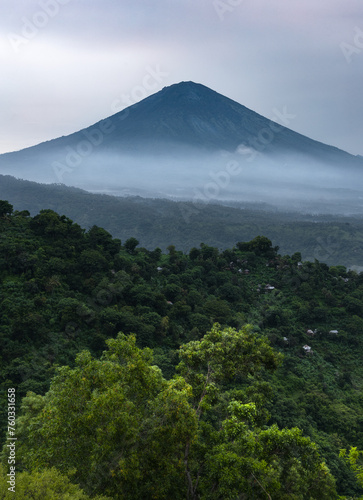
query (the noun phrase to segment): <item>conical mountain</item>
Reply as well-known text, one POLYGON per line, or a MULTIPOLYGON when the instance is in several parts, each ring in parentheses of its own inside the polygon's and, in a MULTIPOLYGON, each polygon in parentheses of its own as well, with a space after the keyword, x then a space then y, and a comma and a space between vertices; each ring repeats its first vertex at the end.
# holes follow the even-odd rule
MULTIPOLYGON (((336 148, 311 139, 289 129, 287 125, 293 125, 294 116, 285 109, 275 110, 273 120, 266 118, 231 99, 201 84, 188 81, 171 85, 116 114, 110 117, 114 131, 109 137, 105 137, 104 146, 108 146, 146 150, 150 149, 163 150, 165 144, 182 145, 211 151, 216 150, 234 151, 241 145, 252 147, 263 153, 295 152, 316 157, 327 162, 343 160, 356 162, 356 157, 336 148)), ((85 130, 91 131, 94 126, 85 130)))
POLYGON ((291 130, 287 126, 293 126, 294 118, 286 109, 275 110, 273 121, 220 94, 201 84, 189 81, 171 85, 133 105, 81 131, 16 152, 0 155, 0 173, 45 183, 60 182, 85 188, 106 191, 117 187, 116 192, 121 192, 123 188, 144 189, 152 187, 152 192, 160 196, 168 195, 189 196, 197 184, 207 185, 211 169, 215 171, 223 170, 227 160, 231 158, 246 166, 240 175, 222 190, 226 192, 215 194, 217 199, 231 189, 230 196, 239 199, 255 190, 259 197, 263 189, 270 191, 270 182, 281 182, 307 185, 313 186, 315 194, 324 188, 355 188, 360 184, 363 171, 363 159, 309 138, 291 130))
POLYGON ((285 126, 293 123, 293 117, 284 109, 275 111, 274 122, 203 85, 189 81, 171 85, 116 114, 108 118, 103 130, 102 121, 71 135, 52 140, 30 148, 0 156, 1 163, 19 153, 50 152, 66 146, 73 146, 80 142, 90 138, 89 134, 95 130, 101 130, 102 141, 95 138, 96 145, 100 150, 111 147, 122 151, 126 148, 146 150, 150 147, 160 148, 171 143, 210 150, 221 150, 234 151, 239 145, 243 144, 267 153, 286 151, 294 151, 310 155, 317 155, 324 159, 333 159, 337 155, 347 160, 357 158, 334 147, 328 146, 292 131, 285 126))

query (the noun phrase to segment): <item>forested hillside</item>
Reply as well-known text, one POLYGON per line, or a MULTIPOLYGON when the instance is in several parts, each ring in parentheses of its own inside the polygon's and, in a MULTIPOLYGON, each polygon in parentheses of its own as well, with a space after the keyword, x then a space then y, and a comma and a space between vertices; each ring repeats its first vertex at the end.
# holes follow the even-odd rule
MULTIPOLYGON (((339 449, 363 448, 363 380, 361 366, 363 350, 363 275, 342 266, 303 260, 300 253, 284 257, 265 235, 223 250, 202 243, 186 253, 169 244, 166 252, 142 248, 133 236, 121 241, 97 225, 85 230, 66 216, 47 209, 31 217, 28 211, 15 211, 10 203, 0 200, 0 302, 2 439, 5 443, 7 396, 8 387, 16 388, 17 420, 17 478, 20 491, 34 491, 34 498, 58 498, 54 490, 75 498, 154 499, 270 499, 282 500, 356 498, 363 494, 353 471, 339 455, 339 449), (46 495, 40 496, 39 485, 43 484, 46 495)), ((6 499, 7 450, 4 446, 0 491, 6 499)))
MULTIPOLYGON (((290 255, 299 251, 305 261, 317 259, 330 265, 343 265, 363 270, 363 229, 362 210, 357 200, 355 216, 324 215, 324 206, 314 209, 306 202, 302 213, 297 211, 291 213, 278 211, 265 204, 231 203, 227 206, 213 204, 213 199, 209 199, 205 202, 191 201, 176 201, 127 195, 126 189, 123 197, 95 194, 79 189, 57 184, 49 185, 20 180, 13 177, 0 175, 0 199, 6 199, 18 210, 28 210, 33 217, 42 209, 47 208, 68 216, 83 227, 88 228, 97 225, 107 230, 115 237, 124 240, 135 236, 142 246, 150 250, 159 247, 164 251, 171 244, 186 252, 203 242, 208 245, 222 250, 233 247, 237 241, 249 241, 259 234, 263 234, 280 247, 280 253, 290 255)), ((348 207, 340 207, 343 212, 352 213, 348 207)))

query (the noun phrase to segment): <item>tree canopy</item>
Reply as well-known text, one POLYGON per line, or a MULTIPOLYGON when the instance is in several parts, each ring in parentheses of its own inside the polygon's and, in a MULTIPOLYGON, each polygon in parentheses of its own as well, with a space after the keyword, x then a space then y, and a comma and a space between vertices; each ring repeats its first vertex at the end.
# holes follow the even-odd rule
POLYGON ((54 468, 80 486, 88 494, 104 494, 116 499, 191 498, 220 499, 249 498, 254 495, 261 499, 286 499, 315 498, 331 500, 336 497, 334 480, 319 455, 316 446, 297 429, 280 429, 275 425, 267 428, 258 425, 259 404, 246 400, 242 391, 227 391, 225 384, 239 377, 253 377, 264 369, 274 370, 281 360, 264 338, 252 333, 249 326, 237 331, 216 325, 199 341, 193 341, 181 346, 178 373, 168 381, 153 363, 152 350, 137 348, 135 336, 121 334, 107 342, 108 348, 98 361, 86 350, 77 357, 75 368, 61 367, 52 381, 49 392, 44 396, 29 393, 22 402, 22 414, 17 423, 21 466, 30 471, 43 471, 54 468))
POLYGON ((356 472, 338 450, 363 448, 361 371, 363 318, 363 275, 339 265, 330 267, 318 261, 301 261, 301 254, 281 255, 268 238, 260 236, 225 250, 203 243, 186 254, 171 243, 166 253, 137 246, 137 239, 123 243, 96 225, 86 231, 67 217, 48 209, 31 218, 28 211, 14 212, 7 201, 0 222, 0 334, 1 438, 5 438, 7 388, 16 387, 16 407, 22 438, 19 447, 19 478, 55 471, 90 497, 99 494, 148 497, 232 498, 236 491, 248 498, 295 498, 335 497, 333 475, 338 493, 350 497, 362 495, 356 472))

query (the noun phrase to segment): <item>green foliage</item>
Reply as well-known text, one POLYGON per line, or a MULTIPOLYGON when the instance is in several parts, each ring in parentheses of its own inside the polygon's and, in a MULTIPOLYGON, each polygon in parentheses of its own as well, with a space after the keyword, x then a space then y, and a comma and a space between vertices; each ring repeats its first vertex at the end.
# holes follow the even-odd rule
MULTIPOLYGON (((321 211, 317 207, 313 215, 297 213, 284 213, 274 210, 264 204, 232 203, 227 206, 209 204, 207 210, 205 204, 193 202, 178 202, 160 199, 144 199, 138 196, 122 197, 92 194, 83 190, 56 184, 48 185, 22 180, 6 175, 0 175, 0 199, 4 197, 10 201, 17 210, 29 210, 32 217, 46 207, 58 213, 65 213, 73 220, 83 227, 89 228, 95 225, 102 228, 123 241, 133 237, 139 241, 141 246, 152 250, 158 246, 165 251, 169 245, 173 245, 178 249, 188 253, 194 246, 197 250, 202 240, 207 246, 215 248, 231 248, 238 242, 248 242, 261 234, 279 247, 282 255, 300 252, 303 260, 312 260, 316 258, 331 265, 362 266, 363 258, 363 226, 361 216, 318 215, 321 211)), ((189 256, 194 259, 195 250, 189 256)))
POLYGON ((252 252, 259 256, 263 255, 269 258, 273 258, 275 256, 275 252, 278 250, 278 247, 274 249, 272 247, 272 243, 267 237, 263 236, 257 236, 249 242, 245 243, 243 242, 237 243, 237 247, 242 251, 248 252, 252 252))
POLYGON ((4 218, 8 215, 10 215, 13 211, 13 207, 9 202, 4 200, 0 200, 0 218, 4 218))
POLYGON ((253 333, 251 325, 246 325, 240 332, 233 328, 220 329, 220 325, 216 324, 200 341, 193 341, 181 346, 179 355, 182 361, 177 368, 187 380, 197 372, 200 381, 199 372, 206 372, 205 380, 202 384, 203 388, 206 383, 226 381, 238 375, 244 375, 253 374, 264 366, 269 369, 274 369, 280 364, 282 357, 279 353, 275 353, 265 338, 253 333))
POLYGON ((168 382, 163 378, 159 369, 152 365, 152 352, 148 349, 139 350, 135 344, 135 337, 119 334, 117 338, 106 341, 109 347, 100 360, 94 359, 86 350, 77 357, 75 368, 61 367, 53 380, 49 392, 43 397, 30 393, 23 400, 23 416, 18 419, 19 451, 22 466, 33 471, 53 467, 68 475, 88 493, 102 492, 114 498, 170 498, 176 487, 182 488, 183 480, 182 458, 184 441, 193 439, 196 429, 195 413, 187 402, 192 391, 181 377, 168 382))
POLYGON ((208 453, 206 464, 208 483, 214 486, 201 497, 206 499, 237 498, 250 498, 288 500, 298 500, 303 498, 332 500, 337 497, 333 478, 325 464, 321 460, 316 450, 316 446, 307 438, 302 437, 300 429, 287 429, 279 430, 275 425, 267 430, 251 429, 234 415, 223 423, 226 436, 224 442, 213 447, 208 453))
MULTIPOLYGON (((7 387, 17 387, 17 415, 22 397, 31 392, 23 402, 22 426, 28 429, 31 422, 37 422, 30 440, 23 435, 29 467, 49 467, 54 464, 72 479, 73 463, 65 431, 60 432, 61 440, 53 429, 54 448, 66 457, 59 468, 60 455, 50 454, 51 462, 45 462, 45 440, 39 418, 46 402, 50 404, 50 381, 62 395, 80 393, 81 404, 75 408, 89 416, 89 422, 75 416, 65 402, 60 416, 80 430, 79 449, 89 452, 88 468, 95 476, 86 493, 93 493, 98 469, 103 481, 112 483, 111 465, 101 462, 115 443, 121 447, 123 433, 109 435, 115 439, 106 441, 104 455, 90 423, 93 418, 101 430, 103 425, 112 428, 111 416, 97 413, 93 400, 119 409, 132 435, 123 448, 131 464, 128 478, 121 479, 131 492, 142 473, 150 486, 161 469, 160 498, 172 489, 171 482, 180 485, 180 493, 188 483, 194 488, 200 476, 198 495, 212 496, 211 481, 237 488, 239 479, 220 476, 211 463, 230 459, 232 471, 248 449, 255 463, 243 486, 262 498, 264 488, 274 498, 286 491, 298 495, 285 484, 271 455, 256 446, 262 439, 260 433, 278 426, 278 432, 297 427, 317 445, 315 451, 307 446, 310 454, 319 453, 314 474, 319 478, 318 465, 325 461, 337 481, 338 493, 354 497, 363 493, 339 452, 353 443, 362 450, 362 325, 363 275, 338 265, 331 268, 320 262, 301 262, 301 254, 281 257, 268 238, 260 237, 220 252, 216 245, 202 244, 186 255, 171 244, 166 255, 158 249, 152 251, 115 240, 107 231, 97 226, 85 231, 67 217, 46 209, 33 218, 27 211, 15 212, 5 203, 6 214, 0 218, 0 339, 2 348, 0 361, 1 423, 4 436, 7 387), (122 412, 123 404, 135 404, 122 385, 117 383, 119 399, 113 400, 102 383, 103 369, 99 364, 107 339, 115 340, 119 331, 136 335, 135 349, 153 348, 156 364, 160 366, 160 387, 148 398, 149 406, 140 425, 140 413, 122 412), (195 440, 190 439, 188 461, 191 484, 185 477, 186 441, 172 452, 173 428, 163 416, 163 412, 171 418, 178 405, 198 422, 195 440), (89 350, 89 365, 99 371, 98 380, 79 385, 83 368, 75 358, 77 353, 89 350), (244 445, 232 442, 233 431, 244 440, 244 445), (128 447, 139 431, 140 445, 128 447), (173 379, 178 360, 180 364, 179 379, 173 379), (54 379, 55 373, 64 373, 65 380, 54 379), (38 442, 40 457, 31 453, 38 442), (210 459, 210 476, 205 467, 208 455, 210 459), (164 428, 165 451, 160 444, 164 428), (312 348, 308 354, 302 347, 307 344, 312 348)), ((291 466, 299 483, 304 467, 291 466)), ((76 472, 85 482, 86 470, 76 472)), ((182 436, 181 422, 178 432, 182 436)))
POLYGON ((136 238, 132 237, 128 239, 127 239, 125 243, 125 249, 126 249, 128 253, 133 254, 135 253, 135 249, 139 242, 136 238))
POLYGON ((247 326, 238 332, 232 328, 221 329, 219 325, 214 325, 211 331, 206 334, 201 341, 191 342, 180 348, 181 363, 177 367, 193 388, 193 405, 200 420, 200 431, 208 429, 208 438, 199 434, 199 440, 195 448, 187 444, 185 456, 188 484, 188 498, 222 499, 249 498, 255 495, 259 498, 294 499, 303 498, 309 492, 310 498, 323 498, 331 500, 336 497, 334 480, 326 466, 321 460, 315 445, 307 438, 302 437, 300 429, 280 430, 275 425, 264 431, 256 425, 257 407, 253 402, 245 403, 231 398, 226 409, 227 417, 217 425, 213 424, 216 402, 221 397, 223 384, 237 377, 250 377, 258 374, 262 368, 273 370, 281 363, 281 356, 272 350, 266 339, 251 332, 251 327, 247 326))
MULTIPOLYGON (((43 500, 88 500, 91 498, 83 492, 78 486, 71 483, 68 477, 62 475, 54 468, 46 470, 42 472, 16 472, 15 477, 15 486, 12 491, 8 489, 11 488, 7 471, 4 467, 0 465, 0 496, 1 500, 10 500, 14 498, 22 499, 43 500)), ((98 496, 92 496, 92 500, 110 500, 108 497, 96 495, 98 496)))
MULTIPOLYGON (((262 499, 274 498, 278 500, 308 498, 333 500, 336 496, 334 480, 319 455, 316 446, 297 429, 279 429, 276 425, 261 428, 257 423, 258 405, 253 402, 244 403, 227 392, 225 384, 239 377, 252 378, 264 369, 275 369, 282 360, 265 339, 253 334, 249 326, 239 331, 215 325, 200 341, 191 341, 180 348, 179 374, 168 381, 163 378, 160 369, 153 365, 151 349, 138 349, 134 336, 121 334, 107 341, 108 349, 98 361, 87 350, 78 355, 75 368, 61 367, 52 381, 49 392, 44 396, 29 393, 22 402, 22 414, 17 420, 19 466, 35 473, 37 478, 48 479, 47 473, 59 477, 60 472, 90 495, 103 493, 115 499, 191 498, 220 499, 248 498, 255 494, 262 499)), ((237 391, 233 394, 239 398, 243 395, 237 391)), ((6 446, 2 455, 6 460, 6 446)), ((70 486, 67 480, 62 487, 70 486)))
POLYGON ((363 451, 358 450, 357 447, 351 447, 348 454, 346 449, 340 450, 339 456, 345 459, 345 460, 352 470, 353 470, 357 480, 360 485, 363 486, 363 465, 362 463, 363 451))

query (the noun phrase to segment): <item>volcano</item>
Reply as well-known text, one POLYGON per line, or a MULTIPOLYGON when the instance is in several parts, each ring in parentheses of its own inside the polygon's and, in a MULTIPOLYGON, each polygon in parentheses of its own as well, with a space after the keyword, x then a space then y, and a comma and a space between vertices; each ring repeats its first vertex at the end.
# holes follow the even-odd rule
POLYGON ((305 197, 324 198, 327 189, 337 195, 339 189, 350 190, 362 184, 363 159, 295 132, 288 127, 295 119, 286 109, 274 110, 273 119, 268 119, 201 84, 188 81, 169 86, 133 105, 83 130, 15 152, 0 155, 0 173, 44 183, 63 183, 97 191, 122 194, 126 191, 155 196, 194 197, 197 186, 205 187, 213 177, 222 179, 227 164, 239 164, 238 178, 227 172, 215 191, 214 199, 231 198, 241 200, 247 198, 260 201, 278 185, 293 199, 299 190, 305 190, 305 197))

